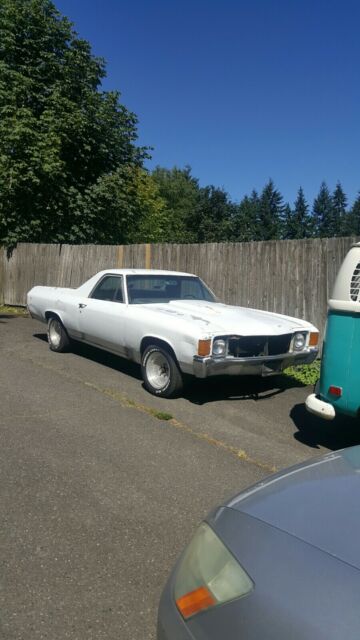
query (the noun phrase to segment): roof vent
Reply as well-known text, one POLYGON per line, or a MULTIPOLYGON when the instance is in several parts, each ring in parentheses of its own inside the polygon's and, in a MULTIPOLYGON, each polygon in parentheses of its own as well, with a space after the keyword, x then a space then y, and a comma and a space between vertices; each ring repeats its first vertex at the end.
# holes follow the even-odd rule
POLYGON ((356 266, 351 279, 350 288, 350 294, 351 300, 356 301, 357 303, 360 289, 360 261, 356 266))

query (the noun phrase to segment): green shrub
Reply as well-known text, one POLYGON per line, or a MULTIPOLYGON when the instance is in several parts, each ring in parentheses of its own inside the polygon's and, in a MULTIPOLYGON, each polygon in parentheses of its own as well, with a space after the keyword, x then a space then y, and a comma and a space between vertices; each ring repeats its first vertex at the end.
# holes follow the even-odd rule
POLYGON ((318 379, 320 375, 320 360, 316 360, 315 362, 309 365, 302 365, 290 367, 284 370, 284 374, 289 377, 304 385, 314 385, 318 379))

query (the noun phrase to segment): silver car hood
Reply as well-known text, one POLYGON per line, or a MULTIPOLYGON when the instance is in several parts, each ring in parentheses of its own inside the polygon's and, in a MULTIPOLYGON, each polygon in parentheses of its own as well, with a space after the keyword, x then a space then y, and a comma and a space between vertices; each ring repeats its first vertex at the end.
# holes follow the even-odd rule
POLYGON ((196 321, 210 332, 217 333, 243 335, 280 335, 293 332, 300 329, 311 330, 312 325, 308 322, 287 316, 269 312, 224 304, 195 300, 178 300, 163 304, 156 304, 146 305, 153 311, 169 315, 183 321, 196 321))
POLYGON ((227 506, 251 516, 298 538, 360 569, 360 445, 323 456, 270 477, 258 483, 229 502, 227 506))

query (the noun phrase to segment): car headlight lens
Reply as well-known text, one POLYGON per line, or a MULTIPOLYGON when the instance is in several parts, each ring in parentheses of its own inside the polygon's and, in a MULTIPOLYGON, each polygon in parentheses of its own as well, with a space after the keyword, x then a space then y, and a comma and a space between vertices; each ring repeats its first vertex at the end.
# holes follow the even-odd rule
POLYGON ((212 353, 217 356, 226 354, 226 341, 222 339, 215 339, 213 343, 212 353))
POLYGON ((297 333, 294 335, 293 342, 293 349, 299 351, 303 349, 304 349, 306 342, 306 335, 302 333, 297 333))
POLYGON ((188 618, 193 615, 210 607, 216 606, 247 594, 253 589, 254 585, 251 579, 238 562, 213 531, 206 523, 202 523, 186 550, 178 568, 175 580, 174 594, 177 607, 184 618, 188 618))

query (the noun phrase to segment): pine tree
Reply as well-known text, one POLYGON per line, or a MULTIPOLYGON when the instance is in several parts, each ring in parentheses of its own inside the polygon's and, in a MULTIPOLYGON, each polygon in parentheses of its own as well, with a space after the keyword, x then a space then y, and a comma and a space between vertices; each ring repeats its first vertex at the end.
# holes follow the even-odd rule
POLYGON ((222 189, 210 185, 200 189, 198 209, 198 222, 196 242, 202 243, 207 242, 224 242, 230 239, 231 222, 235 211, 235 205, 230 202, 228 194, 222 189))
POLYGON ((300 187, 295 201, 293 210, 292 211, 288 204, 285 214, 285 230, 284 237, 288 239, 297 239, 306 238, 311 236, 311 220, 309 214, 309 207, 306 201, 302 187, 300 187))
POLYGON ((257 239, 257 218, 259 202, 259 198, 257 193, 254 189, 251 196, 245 195, 241 202, 239 204, 234 206, 234 210, 231 227, 231 238, 236 242, 249 242, 257 239))
POLYGON ((332 221, 333 209, 332 210, 333 205, 332 198, 325 182, 322 182, 318 196, 314 199, 313 210, 314 234, 317 237, 331 237, 333 234, 333 225, 332 221))
POLYGON ((338 182, 334 191, 332 198, 332 231, 333 231, 332 235, 337 236, 346 235, 347 211, 346 213, 347 200, 346 196, 343 190, 340 182, 338 182))
POLYGON ((345 229, 346 235, 355 235, 360 236, 360 191, 349 213, 346 215, 347 221, 345 229))
POLYGON ((270 179, 262 191, 260 198, 258 212, 258 239, 267 240, 279 239, 281 236, 281 228, 283 223, 284 209, 283 198, 279 191, 275 189, 274 182, 270 179))

